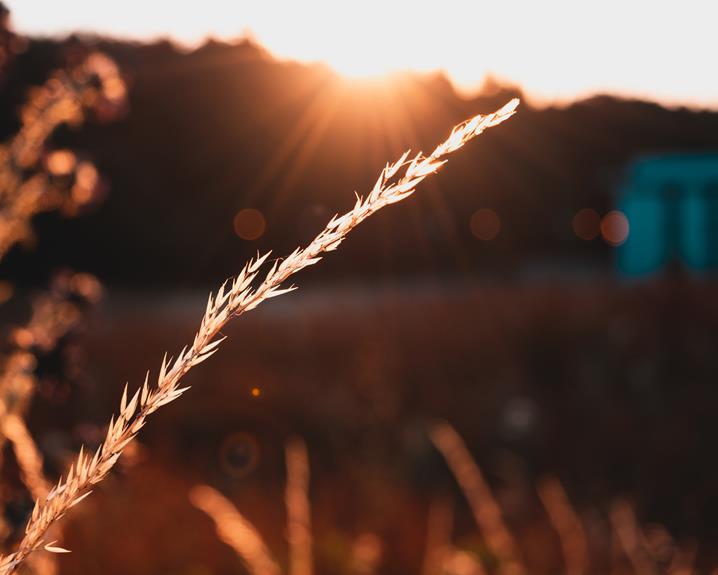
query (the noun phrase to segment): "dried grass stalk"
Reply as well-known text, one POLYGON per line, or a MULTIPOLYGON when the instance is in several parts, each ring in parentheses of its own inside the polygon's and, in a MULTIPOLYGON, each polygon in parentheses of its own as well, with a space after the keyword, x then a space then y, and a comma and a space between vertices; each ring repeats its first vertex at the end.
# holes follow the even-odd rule
MULTIPOLYGON (((289 574, 312 575, 312 543, 310 505, 308 493, 310 471, 306 445, 301 438, 291 438, 286 445, 285 452, 287 471, 285 494, 285 501, 287 512, 287 528, 289 544, 289 574)), ((273 575, 277 570, 276 562, 272 558, 257 529, 240 513, 238 509, 214 489, 206 486, 201 486, 192 490, 189 497, 194 505, 205 512, 215 521, 220 537, 234 549, 247 565, 252 575, 273 575)))
POLYGON ((454 512, 452 499, 446 497, 435 498, 431 503, 428 514, 424 561, 422 568, 422 575, 436 575, 442 572, 442 567, 452 548, 451 538, 453 529, 454 512))
POLYGON ((34 498, 39 499, 44 497, 49 493, 50 485, 43 472, 43 459, 22 418, 15 414, 11 414, 3 418, 1 432, 10 440, 20 471, 22 480, 34 498))
POLYGON ((560 481, 555 477, 546 477, 538 484, 538 493, 550 520, 560 539, 566 570, 566 575, 582 575, 588 570, 588 548, 586 536, 581 520, 572 505, 560 481))
POLYGON ((189 388, 179 386, 181 379, 190 369, 213 355, 224 338, 219 336, 220 331, 229 320, 255 308, 264 301, 294 290, 295 286, 284 287, 289 278, 301 270, 319 262, 325 252, 334 251, 354 228, 381 208, 407 198, 415 192, 417 185, 445 163, 445 157, 463 146, 486 129, 498 125, 513 115, 519 102, 515 98, 494 114, 476 116, 455 127, 447 139, 428 156, 419 153, 410 160, 408 151, 396 163, 385 166, 371 192, 364 198, 357 195, 356 203, 348 213, 333 218, 308 246, 297 249, 283 260, 274 263, 256 288, 252 286, 270 253, 249 261, 238 275, 222 285, 215 296, 210 294, 205 313, 191 345, 184 348, 174 360, 165 356, 158 375, 156 387, 150 386, 149 373, 140 389, 131 396, 125 388, 120 404, 119 416, 111 419, 105 440, 92 455, 82 450, 65 478, 58 482, 45 499, 37 500, 23 539, 16 552, 0 559, 0 575, 8 575, 30 554, 44 545, 44 534, 50 526, 90 493, 91 488, 107 475, 125 448, 145 424, 147 417, 162 406, 175 400, 189 388))
POLYGON ((520 559, 517 543, 504 521, 501 509, 484 478, 478 466, 457 431, 446 422, 435 425, 431 430, 430 436, 433 443, 442 454, 468 501, 477 524, 489 548, 499 561, 499 571, 506 575, 518 575, 528 572, 520 559))
POLYGON ((276 562, 272 557, 262 537, 250 521, 242 515, 235 505, 214 489, 205 485, 193 487, 189 496, 192 504, 207 514, 216 524, 217 533, 222 541, 231 547, 243 561, 251 575, 280 575, 280 570, 276 562))
MULTIPOLYGON (((11 423, 10 432, 6 431, 6 418, 13 417, 23 420, 31 402, 38 383, 34 373, 37 361, 36 355, 47 353, 56 347, 59 341, 78 326, 83 321, 83 313, 87 305, 96 303, 101 294, 101 286, 93 276, 86 274, 60 274, 54 279, 51 289, 34 300, 32 306, 32 316, 25 326, 14 330, 11 341, 17 349, 6 358, 0 376, 0 450, 6 438, 23 437, 23 446, 29 446, 27 439, 32 440, 30 436, 17 430, 20 424, 24 427, 23 421, 11 423)), ((35 455, 29 453, 26 457, 18 454, 18 462, 22 469, 23 461, 35 460, 35 455)), ((15 452, 23 447, 15 444, 15 452)), ((33 475, 33 470, 25 470, 28 474, 33 475)))
POLYGON ((285 503, 287 515, 287 534, 289 545, 289 575, 312 575, 313 570, 312 553, 312 536, 310 502, 308 492, 309 486, 310 470, 306 445, 301 438, 292 438, 286 444, 285 453, 287 476, 285 492, 285 503))
POLYGON ((636 575, 656 575, 657 571, 648 551, 643 533, 637 521, 633 506, 626 500, 618 500, 611 505, 609 516, 617 541, 631 565, 636 575))
POLYGON ((3 431, 5 419, 11 415, 24 414, 36 387, 36 380, 34 375, 36 360, 33 354, 19 349, 6 358, 0 377, 0 449, 3 448, 6 437, 3 431))
MULTIPOLYGON (((49 352, 57 346, 58 341, 74 330, 81 322, 87 305, 96 303, 101 294, 101 286, 95 278, 87 274, 59 274, 54 279, 50 290, 35 299, 32 304, 32 315, 27 325, 12 332, 12 342, 17 349, 6 358, 0 377, 0 451, 6 439, 10 441, 20 472, 20 478, 34 499, 42 499, 48 494, 50 487, 43 470, 43 458, 25 423, 25 417, 38 384, 35 372, 37 361, 36 355, 49 352)), ((31 571, 37 575, 51 575, 57 572, 55 556, 41 556, 33 556, 31 571)), ((62 535, 57 527, 53 530, 52 539, 59 539, 62 535)), ((9 530, 1 530, 0 542, 9 534, 9 530)))

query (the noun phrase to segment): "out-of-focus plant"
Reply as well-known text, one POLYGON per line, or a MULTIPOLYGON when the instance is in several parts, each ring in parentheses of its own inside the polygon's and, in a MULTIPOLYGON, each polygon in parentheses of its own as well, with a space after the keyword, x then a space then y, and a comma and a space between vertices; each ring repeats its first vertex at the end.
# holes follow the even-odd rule
POLYGON ((306 445, 303 440, 295 438, 287 442, 285 453, 285 458, 287 470, 287 479, 285 493, 285 502, 287 513, 287 531, 290 548, 290 556, 289 575, 313 575, 311 516, 309 494, 309 484, 310 472, 308 455, 306 445))
MULTIPOLYGON (((288 545, 288 575, 310 575, 314 572, 312 523, 309 493, 310 468, 306 443, 301 439, 296 437, 286 441, 285 458, 287 474, 285 492, 286 526, 288 545)), ((193 505, 204 512, 214 521, 218 537, 233 549, 252 575, 280 575, 281 569, 258 530, 247 517, 243 515, 235 505, 212 487, 205 485, 197 485, 190 491, 189 498, 193 505)), ((357 575, 373 575, 380 561, 383 547, 381 540, 373 533, 362 533, 354 541, 348 563, 348 572, 357 575)))
MULTIPOLYGON (((214 489, 205 485, 194 487, 190 493, 190 500, 197 508, 205 512, 215 523, 218 536, 234 550, 252 575, 279 575, 281 571, 256 527, 227 499, 214 489)), ((309 465, 306 444, 300 438, 294 438, 287 442, 285 456, 287 471, 285 498, 287 517, 287 529, 289 544, 289 575, 309 575, 313 572, 311 518, 308 493, 309 481, 309 465)))
POLYGON ((149 416, 163 406, 179 398, 189 387, 180 387, 180 381, 192 368, 212 356, 225 338, 221 336, 221 330, 230 320, 254 309, 264 301, 294 291, 295 286, 287 286, 288 279, 300 271, 319 262, 326 253, 335 250, 358 225, 381 209, 410 197, 425 178, 439 170, 451 155, 487 129, 497 126, 513 115, 519 102, 515 98, 494 113, 475 116, 454 127, 449 136, 428 155, 419 153, 411 159, 407 150, 397 162, 385 166, 371 192, 365 197, 357 195, 353 208, 343 215, 335 215, 320 233, 305 247, 296 249, 283 260, 275 262, 260 281, 259 277, 269 253, 249 261, 236 277, 224 282, 216 293, 209 296, 206 309, 191 345, 184 347, 176 358, 164 357, 155 386, 150 386, 149 373, 141 387, 132 395, 126 386, 120 401, 119 415, 111 418, 104 441, 93 453, 82 450, 68 472, 50 491, 46 497, 37 499, 23 538, 16 551, 0 559, 0 574, 9 575, 29 556, 40 549, 61 553, 67 551, 46 541, 47 531, 70 509, 89 495, 93 486, 102 481, 110 472, 126 447, 134 440, 149 416))
POLYGON ((32 304, 32 314, 27 324, 12 331, 9 343, 10 349, 0 361, 0 451, 6 441, 10 442, 20 473, 20 478, 33 498, 45 496, 50 488, 43 471, 43 458, 25 423, 25 418, 39 384, 36 369, 39 360, 56 348, 59 342, 78 327, 84 319, 87 308, 99 300, 102 290, 98 281, 90 275, 64 273, 56 276, 49 291, 35 298, 32 304))
POLYGON ((276 561, 271 554, 263 538, 251 521, 242 514, 236 506, 218 491, 208 485, 198 485, 191 490, 189 496, 193 505, 204 512, 214 521, 218 537, 233 549, 251 575, 280 575, 281 571, 276 561))
POLYGON ((589 564, 588 547, 585 531, 578 514, 571 503, 561 482, 557 477, 549 476, 540 481, 537 487, 537 492, 542 502, 548 517, 560 540, 567 575, 582 575, 587 572, 589 564))
MULTIPOLYGON (((48 143, 54 131, 63 124, 78 126, 90 117, 105 121, 113 119, 125 109, 126 89, 115 62, 103 54, 93 51, 76 64, 54 71, 42 86, 32 88, 20 112, 20 127, 17 133, 0 146, 0 260, 17 243, 32 238, 31 219, 37 213, 58 210, 68 216, 74 216, 100 196, 101 179, 94 165, 68 149, 50 149, 48 143)), ((97 301, 102 291, 99 282, 90 275, 65 273, 55 278, 49 291, 33 300, 31 318, 25 326, 12 331, 8 351, 0 359, 0 458, 6 442, 10 443, 21 482, 33 499, 46 498, 51 484, 45 477, 43 456, 26 424, 26 415, 40 383, 36 369, 42 357, 51 353, 59 343, 81 323, 87 307, 97 301)), ((10 26, 9 11, 0 3, 0 80, 16 54, 25 49, 27 40, 13 33, 10 26)), ((56 555, 48 554, 30 558, 29 567, 36 575, 54 575, 57 571, 56 555)), ((3 486, 0 502, 0 544, 11 534, 12 528, 5 520, 7 489, 3 486)), ((13 289, 8 282, 0 282, 0 302, 12 297, 13 289)), ((51 535, 57 540, 60 536, 59 527, 53 527, 51 535)))
MULTIPOLYGON (((113 119, 123 110, 126 102, 126 88, 114 62, 102 53, 92 52, 76 64, 54 71, 42 86, 32 88, 20 112, 19 131, 0 146, 0 260, 4 257, 12 246, 31 237, 30 220, 39 212, 58 210, 69 216, 75 215, 99 196, 102 180, 93 164, 80 158, 71 150, 49 149, 48 142, 54 131, 63 124, 78 125, 90 117, 106 120, 113 119)), ((60 341, 81 323, 85 309, 100 297, 100 283, 90 275, 65 273, 57 276, 48 292, 33 300, 31 317, 27 325, 12 332, 9 350, 0 359, 0 454, 7 440, 11 445, 22 483, 33 498, 46 497, 50 485, 44 474, 43 457, 25 423, 26 415, 39 383, 36 371, 39 359, 53 351, 60 341)), ((0 73, 29 42, 11 30, 9 11, 0 3, 0 73)), ((35 572, 49 574, 55 572, 54 559, 42 558, 33 562, 35 572)), ((13 289, 8 282, 0 282, 0 300, 4 301, 12 297, 13 289)), ((0 542, 12 532, 1 518, 0 542)), ((4 508, 6 496, 0 502, 4 508)))
MULTIPOLYGON (((43 456, 26 424, 26 416, 33 398, 41 382, 35 370, 42 357, 56 349, 60 341, 64 339, 81 325, 88 307, 96 303, 101 295, 102 290, 98 281, 88 274, 63 273, 56 276, 50 290, 36 297, 32 303, 32 314, 27 324, 12 331, 8 341, 9 350, 0 360, 0 452, 9 441, 18 468, 20 480, 32 498, 45 497, 49 491, 50 483, 45 476, 43 456)), ((49 554, 31 557, 31 569, 37 575, 54 575, 57 571, 56 556, 49 554)), ((7 502, 0 498, 3 513, 0 517, 0 543, 13 532, 3 517, 7 502)), ((60 537, 59 527, 55 527, 52 534, 56 539, 60 537)))
POLYGON ((449 423, 437 423, 431 430, 430 436, 433 443, 442 454, 470 504, 476 522, 490 550, 499 563, 499 573, 506 575, 520 575, 528 572, 520 555, 518 544, 505 521, 500 507, 475 460, 474 460, 460 435, 449 423))
POLYGON ((126 102, 126 87, 113 61, 103 54, 96 52, 86 57, 79 65, 55 71, 44 85, 30 89, 27 101, 20 112, 20 130, 0 147, 0 258, 4 257, 12 246, 31 237, 30 219, 39 212, 58 210, 67 215, 74 215, 98 197, 101 181, 94 164, 79 159, 72 150, 47 150, 48 138, 62 124, 80 125, 90 114, 105 121, 111 119, 123 110, 126 102))

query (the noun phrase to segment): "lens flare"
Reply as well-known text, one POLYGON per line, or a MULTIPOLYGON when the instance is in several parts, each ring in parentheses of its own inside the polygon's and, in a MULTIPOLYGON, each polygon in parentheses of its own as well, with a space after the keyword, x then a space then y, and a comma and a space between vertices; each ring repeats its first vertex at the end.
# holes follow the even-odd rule
POLYGON ((621 211, 612 211, 605 215, 601 222, 600 228, 603 239, 611 246, 618 246, 624 243, 628 237, 630 228, 628 219, 621 211))
POLYGON ((483 208, 476 211, 472 216, 470 220, 470 228, 474 236, 479 239, 485 241, 489 241, 495 239, 499 234, 501 227, 501 222, 499 217, 494 210, 487 208, 483 208))
POLYGON ((234 222, 234 229, 236 234, 241 238, 245 240, 251 241, 259 239, 264 233, 266 228, 266 221, 264 216, 259 210, 251 208, 246 208, 241 210, 235 215, 234 222))

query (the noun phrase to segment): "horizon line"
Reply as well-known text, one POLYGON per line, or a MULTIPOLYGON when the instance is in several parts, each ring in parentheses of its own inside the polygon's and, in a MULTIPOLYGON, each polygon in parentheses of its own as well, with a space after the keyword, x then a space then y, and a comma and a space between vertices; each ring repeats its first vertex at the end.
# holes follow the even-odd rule
POLYGON ((191 54, 212 43, 233 47, 245 43, 250 44, 266 55, 270 60, 280 63, 289 63, 310 68, 314 67, 325 68, 343 81, 373 83, 390 82, 394 76, 406 74, 424 78, 435 76, 445 78, 458 98, 469 100, 487 95, 485 91, 487 84, 496 86, 497 90, 517 90, 525 104, 534 109, 558 108, 563 109, 582 102, 603 97, 629 102, 655 104, 672 111, 683 110, 694 112, 718 112, 718 101, 710 103, 697 99, 662 98, 648 92, 620 90, 612 88, 580 90, 571 96, 553 96, 545 95, 522 84, 492 71, 486 72, 480 81, 464 86, 444 67, 421 70, 408 66, 375 74, 355 75, 345 73, 323 59, 308 59, 279 55, 259 39, 251 30, 247 29, 236 35, 229 36, 213 33, 206 33, 191 41, 169 33, 160 33, 144 36, 78 28, 48 32, 18 32, 29 41, 49 41, 61 44, 75 37, 84 41, 103 41, 129 45, 148 46, 164 43, 170 44, 179 54, 191 54))

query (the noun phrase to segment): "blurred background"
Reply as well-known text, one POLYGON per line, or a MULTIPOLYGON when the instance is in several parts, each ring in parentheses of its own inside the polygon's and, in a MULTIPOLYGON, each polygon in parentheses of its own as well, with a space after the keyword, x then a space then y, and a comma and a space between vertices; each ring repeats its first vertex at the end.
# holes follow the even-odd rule
MULTIPOLYGON (((352 207, 355 194, 370 191, 381 169, 407 149, 432 150, 457 122, 521 96, 518 115, 458 151, 410 200, 384 210, 357 229, 335 255, 298 277, 299 291, 266 304, 229 326, 221 352, 186 377, 193 390, 153 417, 115 473, 64 521, 63 546, 74 550, 52 567, 60 572, 206 575, 248 572, 240 556, 218 539, 212 522, 187 497, 194 485, 207 484, 222 492, 257 529, 283 571, 290 564, 285 513, 285 445, 292 436, 304 438, 308 461, 315 573, 709 573, 718 563, 718 469, 713 448, 718 437, 718 82, 707 61, 718 48, 711 24, 717 14, 709 2, 691 2, 677 13, 646 1, 589 8, 575 3, 404 5, 306 3, 247 6, 211 0, 200 5, 21 1, 5 5, 0 68, 0 136, 4 142, 0 183, 6 207, 42 184, 43 202, 4 214, 0 289, 5 381, 36 444, 34 470, 53 482, 82 444, 96 447, 126 383, 138 386, 166 350, 174 354, 193 337, 209 293, 259 250, 281 256, 312 239, 332 216, 352 207), (506 555, 483 526, 435 432, 444 420, 462 437, 484 490, 477 506, 496 503, 520 570, 505 569, 506 555), (431 547, 452 549, 432 564, 431 547), (442 529, 448 533, 443 544, 431 538, 442 529)), ((33 482, 22 462, 22 435, 6 424, 2 468, 5 548, 11 550, 32 507, 33 482)))

